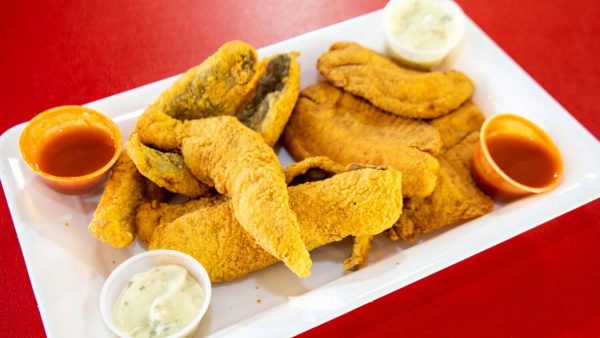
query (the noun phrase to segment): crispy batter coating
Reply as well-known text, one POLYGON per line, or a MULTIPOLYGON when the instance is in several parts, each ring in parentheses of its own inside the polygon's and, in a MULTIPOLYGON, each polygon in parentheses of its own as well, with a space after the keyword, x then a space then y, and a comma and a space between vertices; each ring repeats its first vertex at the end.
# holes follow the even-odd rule
POLYGON ((440 134, 443 144, 443 150, 445 151, 458 143, 473 131, 478 131, 485 120, 485 117, 478 107, 470 100, 468 100, 459 108, 447 115, 429 121, 430 125, 437 129, 440 134))
POLYGON ((294 186, 303 183, 317 181, 325 179, 337 174, 350 170, 324 156, 313 157, 307 158, 299 162, 292 163, 288 167, 284 169, 284 173, 288 186, 294 186))
POLYGON ((214 185, 217 191, 231 198, 235 217, 246 231, 254 238, 261 247, 282 261, 300 277, 310 276, 311 259, 301 238, 297 219, 289 204, 289 199, 284 176, 277 157, 272 148, 266 144, 259 134, 247 128, 234 117, 220 116, 193 121, 195 127, 190 129, 190 136, 183 139, 181 149, 186 165, 197 178, 210 185, 214 185), (200 132, 194 133, 194 128, 200 132))
POLYGON ((294 52, 286 54, 279 54, 262 60, 261 63, 265 63, 267 68, 266 73, 259 83, 254 96, 247 106, 237 114, 238 119, 246 126, 260 133, 267 144, 273 146, 279 138, 291 114, 298 97, 300 81, 300 67, 296 60, 298 53, 294 52))
POLYGON ((372 244, 372 240, 374 236, 370 235, 371 236, 362 236, 354 237, 354 243, 351 256, 345 260, 343 265, 345 270, 350 271, 355 271, 362 267, 366 260, 371 249, 372 244))
POLYGON ((214 206, 228 200, 223 195, 208 197, 202 197, 197 199, 193 199, 180 204, 160 203, 146 202, 140 205, 137 211, 135 222, 137 229, 138 237, 143 244, 147 246, 152 238, 155 228, 160 224, 167 224, 184 215, 204 207, 214 206))
MULTIPOLYGON (((343 173, 321 181, 305 183, 288 188, 292 207, 297 213, 303 240, 307 248, 312 249, 325 244, 340 240, 348 236, 368 236, 376 234, 390 227, 398 218, 402 210, 401 174, 397 171, 367 168, 343 173)), ((182 216, 170 223, 163 223, 157 227, 149 247, 153 249, 165 248, 178 250, 189 254, 201 262, 208 272, 213 282, 219 282, 232 280, 277 262, 276 258, 261 248, 235 219, 233 202, 227 201, 214 206, 203 207, 182 216)))
POLYGON ((415 118, 435 118, 448 113, 457 108, 472 95, 474 88, 469 78, 461 72, 451 70, 447 71, 421 72, 403 68, 386 57, 355 43, 339 42, 332 45, 329 51, 323 54, 318 60, 317 67, 320 73, 332 84, 353 94, 364 98, 377 107, 400 116, 415 118))
POLYGON ((398 222, 394 227, 392 235, 405 240, 415 240, 420 234, 480 216, 491 211, 493 207, 493 202, 490 198, 480 191, 471 177, 469 168, 471 159, 479 140, 479 132, 475 131, 470 134, 440 157, 441 170, 440 171, 439 184, 431 195, 423 199, 408 199, 405 204, 405 208, 398 222))
POLYGON ((161 94, 156 102, 151 105, 139 118, 135 129, 143 143, 165 150, 175 150, 179 145, 180 137, 184 130, 181 121, 197 119, 211 116, 226 115, 234 115, 245 105, 253 94, 264 71, 264 66, 258 62, 258 57, 253 47, 241 41, 233 41, 225 44, 215 53, 199 65, 188 70, 170 87, 161 94))
POLYGON ((301 93, 297 104, 284 133, 283 140, 284 146, 296 160, 322 155, 342 164, 360 163, 389 166, 401 171, 403 175, 403 194, 408 197, 424 197, 429 195, 435 187, 440 163, 430 153, 437 153, 442 145, 438 131, 425 122, 396 116, 382 112, 365 101, 325 83, 321 83, 307 88, 301 93))
POLYGON ((116 248, 121 248, 130 244, 133 240, 136 234, 135 225, 135 216, 137 208, 143 202, 144 186, 144 181, 143 176, 139 174, 135 166, 128 156, 126 152, 122 152, 112 169, 112 173, 107 182, 99 203, 94 213, 93 218, 88 227, 88 231, 94 236, 104 242, 116 248))
POLYGON ((198 197, 208 192, 211 187, 197 180, 187 168, 181 155, 176 153, 165 152, 148 147, 141 143, 138 135, 134 132, 130 136, 125 145, 126 150, 129 156, 141 174, 158 185, 172 192, 181 194, 188 197, 198 197))

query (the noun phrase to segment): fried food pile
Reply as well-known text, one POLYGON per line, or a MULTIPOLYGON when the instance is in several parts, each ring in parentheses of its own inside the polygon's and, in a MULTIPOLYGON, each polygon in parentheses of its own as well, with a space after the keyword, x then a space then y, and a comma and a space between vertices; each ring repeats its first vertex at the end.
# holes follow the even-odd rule
POLYGON ((252 46, 240 41, 233 41, 226 44, 201 64, 189 70, 161 95, 140 117, 108 182, 89 228, 90 233, 111 246, 124 247, 130 244, 136 236, 151 249, 170 248, 189 253, 203 264, 214 282, 231 280, 279 261, 283 262, 300 277, 309 277, 312 262, 308 251, 325 244, 340 240, 348 236, 370 237, 392 227, 398 220, 402 211, 402 175, 398 170, 351 165, 346 167, 325 158, 315 157, 293 165, 284 172, 273 149, 286 125, 299 95, 299 66, 296 60, 298 53, 277 54, 260 60, 252 46), (188 199, 183 203, 171 203, 173 194, 188 199))
MULTIPOLYGON (((282 138, 284 145, 296 161, 315 156, 326 156, 340 164, 359 163, 398 169, 403 175, 404 210, 397 223, 384 233, 391 239, 415 240, 421 234, 464 221, 490 212, 494 202, 479 190, 470 175, 470 162, 479 138, 478 132, 484 120, 483 114, 470 99, 474 89, 469 77, 456 70, 424 72, 403 68, 390 59, 355 43, 340 42, 335 44, 318 59, 317 68, 328 82, 317 83, 303 90, 282 138)), ((345 263, 346 269, 354 269, 362 264, 370 248, 370 237, 356 237, 354 254, 345 263)))
POLYGON ((383 233, 392 240, 415 240, 422 234, 485 214, 493 209, 493 201, 479 190, 470 174, 470 162, 479 139, 479 130, 485 118, 470 98, 474 89, 468 77, 457 70, 422 72, 401 67, 386 57, 354 43, 338 42, 318 59, 317 68, 327 81, 309 86, 300 93, 300 71, 296 52, 275 55, 259 60, 253 47, 240 41, 227 43, 201 64, 187 71, 140 116, 108 181, 89 228, 90 233, 111 246, 120 248, 129 245, 136 236, 150 249, 173 249, 188 253, 204 265, 213 282, 230 281, 281 261, 299 277, 309 277, 311 266, 310 250, 352 236, 354 241, 352 251, 344 262, 344 270, 356 270, 364 264, 370 250, 373 237, 383 233), (273 147, 281 136, 285 147, 298 162, 282 170, 273 147))

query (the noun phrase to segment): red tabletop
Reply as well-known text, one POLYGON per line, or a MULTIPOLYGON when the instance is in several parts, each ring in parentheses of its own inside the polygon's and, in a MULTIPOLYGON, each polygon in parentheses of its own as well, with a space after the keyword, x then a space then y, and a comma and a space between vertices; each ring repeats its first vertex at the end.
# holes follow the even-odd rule
MULTIPOLYGON (((381 8, 386 1, 315 0, 305 1, 250 0, 242 1, 164 1, 72 0, 50 1, 0 1, 0 133, 14 125, 28 120, 43 109, 64 104, 81 104, 177 74, 201 61, 226 40, 241 39, 259 47, 381 8)), ((307 332, 304 336, 487 336, 597 336, 600 331, 600 220, 600 201, 589 204, 484 252, 307 332)), ((466 13, 575 117, 598 138, 600 134, 600 2, 596 0, 497 0, 493 1, 459 0, 466 13)), ((5 198, 0 200, 1 242, 0 272, 0 335, 4 337, 37 337, 45 335, 5 198)))

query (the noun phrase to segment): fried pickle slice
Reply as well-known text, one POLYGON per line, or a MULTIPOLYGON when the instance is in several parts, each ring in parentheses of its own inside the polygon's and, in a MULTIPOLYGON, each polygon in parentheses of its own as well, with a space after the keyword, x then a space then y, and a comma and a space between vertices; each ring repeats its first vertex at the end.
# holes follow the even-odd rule
POLYGON ((181 149, 186 165, 197 178, 209 185, 213 185, 218 192, 231 198, 235 217, 246 231, 254 238, 261 247, 282 261, 300 277, 309 277, 312 263, 308 252, 302 240, 296 216, 290 207, 285 178, 276 155, 271 147, 266 144, 259 134, 247 128, 234 117, 220 116, 205 119, 195 120, 189 136, 183 139, 181 149))
POLYGON ((174 193, 178 193, 188 197, 198 197, 208 192, 211 187, 197 180, 187 168, 181 155, 176 153, 165 152, 148 147, 141 142, 137 134, 134 131, 130 136, 125 145, 127 153, 141 174, 159 186, 168 190, 174 193))
POLYGON ((117 248, 121 248, 130 244, 136 236, 135 217, 138 206, 142 203, 144 196, 144 189, 145 185, 143 176, 139 174, 135 166, 124 150, 116 162, 112 169, 112 173, 107 182, 98 205, 94 213, 93 218, 88 227, 88 231, 94 236, 107 244, 117 248))
POLYGON ((183 121, 221 115, 234 115, 246 104, 253 94, 264 72, 264 65, 258 62, 258 57, 253 47, 243 41, 232 41, 221 46, 218 51, 199 65, 188 70, 171 86, 162 93, 157 100, 139 118, 135 129, 143 143, 164 150, 173 150, 178 148, 181 135, 184 131, 183 121))
POLYGON ((266 73, 261 79, 254 95, 250 102, 241 111, 237 113, 237 118, 245 125, 251 129, 259 132, 268 145, 273 146, 279 138, 292 112, 294 106, 298 97, 300 81, 300 68, 296 59, 299 53, 293 52, 291 53, 279 54, 260 61, 266 63, 266 73))
POLYGON ((468 77, 462 73, 454 70, 445 71, 423 72, 403 68, 384 56, 379 54, 356 43, 339 42, 332 45, 329 51, 323 54, 318 60, 317 67, 320 73, 333 85, 367 100, 377 107, 384 110, 403 117, 427 119, 442 116, 456 109, 472 95, 474 88, 472 83, 468 77))
POLYGON ((479 132, 474 131, 440 157, 441 168, 438 186, 431 195, 425 198, 408 199, 405 203, 405 207, 399 221, 392 229, 393 233, 389 234, 392 238, 396 237, 405 240, 413 240, 422 234, 480 216, 491 211, 493 207, 493 200, 480 191, 471 177, 469 168, 471 159, 479 140, 479 132))
MULTIPOLYGON (((340 240, 348 236, 369 236, 379 233, 388 228, 398 219, 402 209, 401 174, 394 170, 383 170, 367 168, 335 175, 322 181, 304 183, 288 188, 292 208, 297 213, 303 241, 309 249, 340 240)), ((203 264, 213 282, 222 282, 240 278, 251 272, 275 263, 279 260, 262 249, 250 234, 244 230, 234 215, 234 204, 229 200, 214 206, 202 207, 184 215, 169 223, 163 223, 157 226, 149 246, 152 249, 174 249, 190 254, 203 264)))
POLYGON ((407 197, 426 197, 435 189, 439 167, 437 159, 432 154, 439 152, 442 142, 438 131, 425 122, 401 117, 385 113, 365 101, 326 83, 321 83, 309 87, 302 91, 296 107, 284 132, 283 143, 294 159, 299 160, 315 156, 325 156, 340 164, 359 163, 388 166, 403 172, 403 194, 407 197))

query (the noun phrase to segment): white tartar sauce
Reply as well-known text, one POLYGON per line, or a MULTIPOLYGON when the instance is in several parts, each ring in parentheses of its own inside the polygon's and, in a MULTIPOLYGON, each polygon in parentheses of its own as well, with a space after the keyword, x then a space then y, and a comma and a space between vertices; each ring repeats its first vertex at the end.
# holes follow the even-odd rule
POLYGON ((393 8, 391 13, 390 28, 391 33, 396 39, 398 43, 410 48, 421 50, 435 50, 443 48, 447 45, 449 38, 454 34, 457 27, 455 19, 438 0, 405 0, 397 3, 393 8))
POLYGON ((134 275, 118 298, 114 308, 114 314, 116 322, 119 328, 127 333, 132 337, 140 338, 145 337, 165 337, 179 331, 191 322, 198 313, 204 302, 204 291, 200 283, 196 280, 183 268, 177 265, 165 265, 152 268, 146 272, 134 275))

